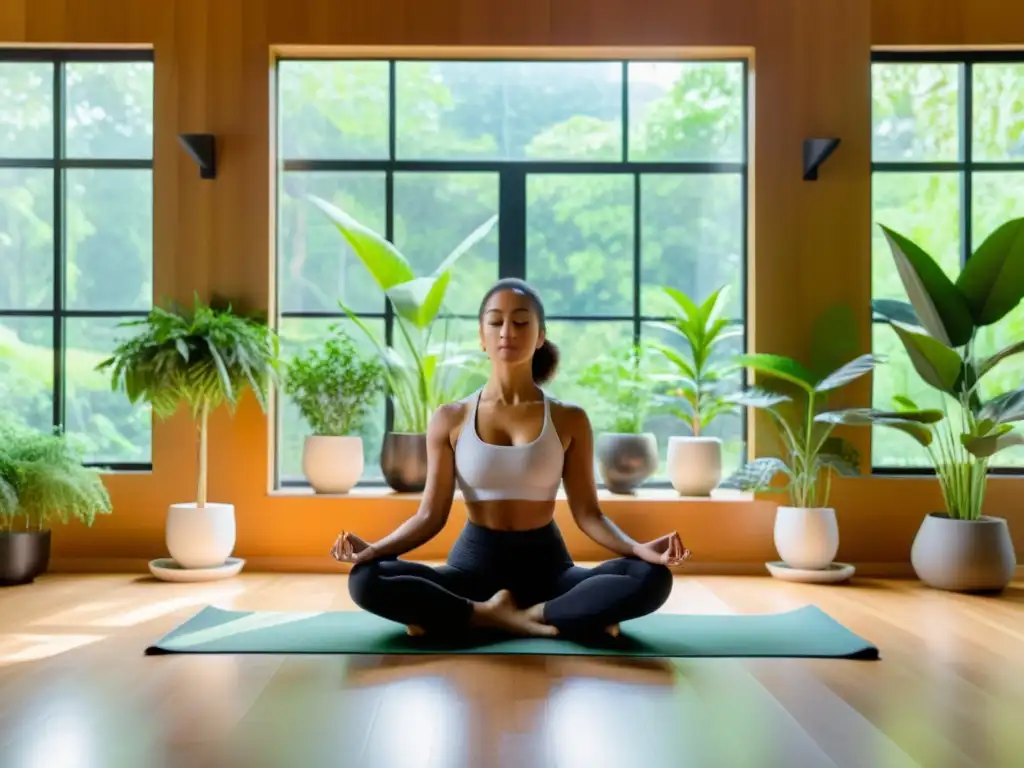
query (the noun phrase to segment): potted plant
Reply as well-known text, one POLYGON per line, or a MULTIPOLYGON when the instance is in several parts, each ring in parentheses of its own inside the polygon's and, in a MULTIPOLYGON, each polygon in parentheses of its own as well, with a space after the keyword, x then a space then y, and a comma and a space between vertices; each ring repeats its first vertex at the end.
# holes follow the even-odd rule
POLYGON ((649 345, 661 353, 672 372, 654 377, 668 385, 667 391, 658 395, 664 409, 689 425, 692 434, 670 436, 667 451, 667 473, 673 488, 683 496, 707 496, 719 484, 722 474, 722 444, 718 437, 707 435, 706 430, 716 418, 734 411, 736 407, 727 397, 723 389, 724 378, 735 366, 731 362, 721 363, 713 358, 717 346, 741 333, 739 329, 730 327, 728 319, 722 316, 728 289, 721 288, 713 292, 699 305, 680 290, 666 286, 661 289, 671 301, 672 316, 669 320, 649 323, 679 342, 678 346, 651 341, 649 345))
POLYGON ((358 433, 376 396, 383 390, 383 368, 377 360, 361 355, 350 337, 337 324, 328 329, 333 335, 320 346, 312 348, 291 360, 286 369, 283 389, 296 405, 312 431, 312 435, 306 437, 303 450, 303 472, 316 493, 348 493, 361 477, 364 466, 363 442, 358 433))
MULTIPOLYGON (((1007 316, 1024 299, 1024 217, 1008 221, 993 231, 970 257, 954 283, 928 253, 906 237, 883 226, 883 231, 910 302, 883 300, 874 302, 874 311, 887 321, 902 343, 917 374, 942 397, 944 418, 930 428, 927 439, 914 435, 928 450, 942 493, 946 509, 926 514, 912 544, 911 562, 919 578, 932 587, 955 591, 1002 591, 1011 580, 1017 563, 1006 519, 983 514, 989 462, 996 452, 1024 444, 1024 435, 1012 429, 1015 422, 1024 421, 1024 384, 986 400, 982 395, 981 383, 1003 360, 1024 352, 1022 338, 990 356, 979 355, 977 333, 1007 316)), ((916 408, 908 398, 898 398, 900 408, 916 408)))
POLYGON ((208 569, 223 566, 234 550, 236 535, 234 504, 208 502, 208 422, 210 414, 224 405, 233 411, 242 393, 250 389, 264 412, 270 387, 276 383, 278 338, 262 317, 235 313, 230 304, 206 305, 196 296, 191 310, 172 304, 170 309, 154 307, 145 319, 125 322, 123 326, 138 329, 136 335, 117 345, 111 357, 99 364, 99 370, 109 370, 113 389, 124 391, 131 402, 148 401, 159 418, 169 418, 184 404, 197 425, 197 484, 195 501, 170 505, 166 524, 166 542, 169 553, 178 566, 187 569, 208 569))
POLYGON ((826 374, 818 374, 793 358, 771 354, 749 354, 738 357, 737 362, 761 377, 761 384, 729 398, 738 404, 765 411, 775 428, 781 447, 780 456, 755 458, 721 483, 720 487, 748 491, 781 491, 788 494, 789 504, 778 508, 774 528, 774 542, 779 555, 788 568, 809 571, 829 569, 838 550, 839 536, 835 511, 829 504, 832 475, 857 476, 859 472, 859 452, 846 440, 833 434, 837 425, 882 425, 910 434, 925 442, 931 440, 928 425, 941 418, 941 412, 926 410, 885 411, 867 408, 827 410, 830 394, 873 370, 882 359, 870 354, 858 356, 826 374), (772 484, 780 477, 785 478, 782 486, 772 484))
POLYGON ((641 346, 631 343, 623 350, 616 350, 600 357, 584 369, 578 379, 578 384, 597 394, 597 405, 593 418, 596 423, 607 425, 609 429, 599 431, 595 444, 595 456, 599 474, 609 491, 620 494, 630 494, 656 471, 659 463, 657 438, 652 432, 645 432, 644 428, 652 397, 652 385, 641 346))
POLYGON ((51 545, 51 525, 55 522, 66 524, 73 518, 91 527, 97 514, 110 514, 112 510, 109 496, 98 471, 82 467, 82 454, 66 436, 57 431, 50 433, 39 432, 17 423, 8 416, 0 419, 0 586, 26 585, 48 569, 51 545))
POLYGON ((340 306, 376 347, 383 364, 388 393, 394 407, 394 426, 384 436, 381 457, 381 467, 385 481, 392 489, 401 492, 423 491, 427 478, 426 433, 429 419, 439 405, 464 397, 485 380, 480 366, 481 356, 448 339, 448 317, 442 317, 440 340, 434 336, 456 261, 488 234, 497 222, 496 216, 488 220, 457 246, 429 276, 416 277, 407 258, 388 240, 321 198, 310 196, 310 201, 332 221, 384 294, 392 309, 400 343, 388 345, 376 336, 357 315, 341 302, 340 306))

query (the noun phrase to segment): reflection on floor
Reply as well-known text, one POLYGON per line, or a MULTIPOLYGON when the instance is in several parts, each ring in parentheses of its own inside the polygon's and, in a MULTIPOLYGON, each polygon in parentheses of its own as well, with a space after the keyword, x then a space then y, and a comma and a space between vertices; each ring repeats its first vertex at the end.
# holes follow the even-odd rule
POLYGON ((679 613, 772 612, 814 603, 882 649, 882 662, 818 660, 638 660, 582 657, 296 656, 143 656, 146 645, 208 604, 243 610, 351 610, 344 576, 245 574, 224 583, 183 585, 124 575, 46 576, 34 585, 0 591, 0 764, 6 768, 116 768, 232 766, 311 768, 320 766, 514 768, 627 766, 668 767, 862 766, 872 768, 1024 765, 1024 685, 1024 584, 1019 582, 1000 598, 972 597, 930 591, 911 581, 860 580, 838 587, 787 584, 764 577, 679 577, 666 611, 679 613))

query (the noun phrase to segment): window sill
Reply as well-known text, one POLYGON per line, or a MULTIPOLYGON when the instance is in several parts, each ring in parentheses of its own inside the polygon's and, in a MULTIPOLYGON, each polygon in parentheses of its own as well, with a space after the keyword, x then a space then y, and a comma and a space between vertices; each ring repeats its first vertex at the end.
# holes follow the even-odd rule
MULTIPOLYGON (((599 488, 598 497, 601 502, 624 502, 629 503, 642 502, 669 503, 673 502, 702 503, 726 502, 730 503, 755 501, 755 494, 728 490, 714 490, 710 497, 687 497, 681 496, 671 488, 641 488, 634 494, 618 494, 599 488)), ((335 501, 353 500, 390 499, 397 501, 419 501, 422 497, 422 492, 399 493, 386 486, 357 486, 348 494, 317 494, 309 487, 288 487, 272 490, 267 495, 272 498, 312 498, 335 501)), ((566 495, 560 488, 555 500, 566 501, 566 495)), ((457 490, 453 498, 457 501, 463 501, 463 495, 457 490)))

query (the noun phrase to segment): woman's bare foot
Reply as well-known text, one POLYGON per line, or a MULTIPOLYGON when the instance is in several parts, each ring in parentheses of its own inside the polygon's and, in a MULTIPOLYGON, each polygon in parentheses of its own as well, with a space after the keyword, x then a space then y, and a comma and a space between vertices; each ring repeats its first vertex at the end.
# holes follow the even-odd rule
MULTIPOLYGON (((544 624, 544 603, 538 603, 525 611, 528 618, 536 623, 544 624)), ((605 632, 610 636, 614 638, 620 636, 620 628, 619 624, 614 624, 605 628, 605 632)))
POLYGON ((407 634, 412 637, 416 637, 421 636, 425 634, 425 630, 417 625, 407 625, 407 634))
POLYGON ((619 624, 613 624, 605 629, 606 633, 613 637, 618 637, 620 634, 620 628, 619 624))
POLYGON ((516 606, 509 590, 500 590, 488 602, 475 604, 473 622, 477 626, 496 629, 518 635, 527 636, 552 637, 558 634, 557 628, 538 621, 531 613, 532 609, 522 610, 516 606))

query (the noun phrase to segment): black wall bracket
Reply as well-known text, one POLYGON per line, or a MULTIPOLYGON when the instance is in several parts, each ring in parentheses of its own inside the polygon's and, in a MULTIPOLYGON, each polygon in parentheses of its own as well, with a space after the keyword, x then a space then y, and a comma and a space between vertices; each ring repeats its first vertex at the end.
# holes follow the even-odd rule
POLYGON ((803 180, 808 181, 818 180, 818 169, 840 144, 840 138, 808 138, 803 141, 803 180))
POLYGON ((214 134, 180 134, 178 138, 180 143, 198 165, 200 170, 200 178, 205 179, 215 179, 217 171, 216 164, 216 143, 214 134))

